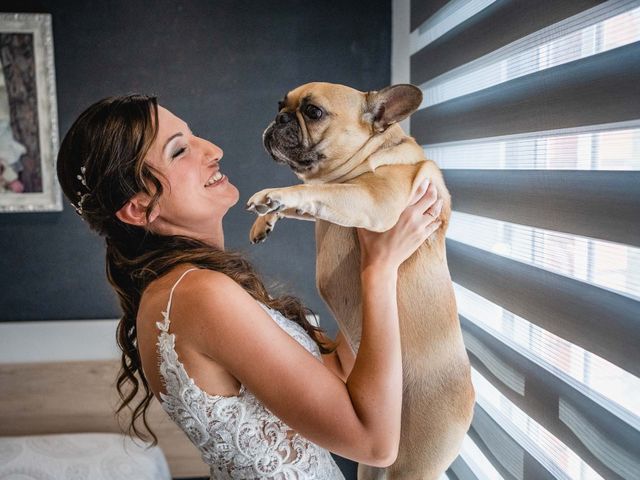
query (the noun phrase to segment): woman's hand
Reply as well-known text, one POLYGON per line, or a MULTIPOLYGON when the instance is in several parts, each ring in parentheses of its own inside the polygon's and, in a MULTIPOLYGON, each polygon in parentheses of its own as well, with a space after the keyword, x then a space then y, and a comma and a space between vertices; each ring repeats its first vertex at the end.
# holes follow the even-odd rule
POLYGON ((427 178, 418 188, 408 205, 400 216, 395 226, 389 230, 379 233, 357 227, 357 231, 361 252, 361 272, 371 266, 389 268, 396 270, 406 259, 410 257, 425 240, 440 227, 442 221, 436 220, 440 213, 443 203, 442 199, 437 199, 437 191, 427 178))

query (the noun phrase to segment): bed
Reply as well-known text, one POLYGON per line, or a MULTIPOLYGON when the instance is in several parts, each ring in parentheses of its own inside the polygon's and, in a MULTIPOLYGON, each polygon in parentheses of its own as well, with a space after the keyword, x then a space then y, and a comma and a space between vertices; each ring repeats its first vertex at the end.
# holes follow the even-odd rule
POLYGON ((208 468, 202 461, 197 450, 163 412, 155 399, 149 411, 149 422, 159 438, 159 446, 150 450, 122 435, 114 413, 117 400, 115 380, 120 360, 84 360, 74 361, 0 364, 0 480, 19 479, 117 479, 122 480, 135 479, 208 478, 208 468))

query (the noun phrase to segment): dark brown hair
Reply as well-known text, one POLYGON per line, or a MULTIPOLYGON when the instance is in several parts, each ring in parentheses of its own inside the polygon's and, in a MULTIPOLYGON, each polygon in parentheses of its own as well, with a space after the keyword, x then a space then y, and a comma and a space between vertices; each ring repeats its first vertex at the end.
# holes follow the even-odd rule
POLYGON ((79 116, 63 139, 57 160, 58 179, 66 196, 89 226, 106 239, 106 271, 108 279, 118 296, 122 312, 117 331, 117 342, 122 352, 122 364, 117 380, 117 389, 121 400, 116 413, 120 414, 125 407, 132 410, 132 416, 126 432, 146 441, 149 437, 135 424, 139 416, 156 446, 157 438, 147 423, 146 412, 153 397, 143 373, 137 345, 136 318, 142 293, 150 283, 178 265, 190 264, 224 273, 238 283, 254 298, 302 326, 316 342, 323 354, 335 350, 335 343, 324 344, 318 335, 322 330, 310 324, 305 315, 313 313, 295 297, 288 295, 272 298, 252 266, 240 253, 220 250, 198 240, 183 236, 165 236, 154 233, 143 227, 134 226, 120 221, 115 214, 135 193, 144 192, 152 198, 147 210, 147 219, 163 192, 160 173, 145 162, 145 156, 157 135, 158 105, 155 97, 140 95, 105 98, 92 105, 79 116), (141 384, 144 391, 142 400, 133 409, 129 404, 137 394, 141 384))

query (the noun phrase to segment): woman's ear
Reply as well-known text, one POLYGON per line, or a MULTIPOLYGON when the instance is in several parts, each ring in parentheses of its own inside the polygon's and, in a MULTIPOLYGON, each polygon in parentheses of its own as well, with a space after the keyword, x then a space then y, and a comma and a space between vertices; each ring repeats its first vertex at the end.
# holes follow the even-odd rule
MULTIPOLYGON (((140 226, 147 223, 146 214, 146 210, 149 204, 150 200, 149 196, 141 192, 140 192, 135 195, 120 209, 116 213, 116 217, 123 222, 131 225, 140 226)), ((159 214, 159 207, 156 205, 149 218, 149 223, 153 222, 159 214)))

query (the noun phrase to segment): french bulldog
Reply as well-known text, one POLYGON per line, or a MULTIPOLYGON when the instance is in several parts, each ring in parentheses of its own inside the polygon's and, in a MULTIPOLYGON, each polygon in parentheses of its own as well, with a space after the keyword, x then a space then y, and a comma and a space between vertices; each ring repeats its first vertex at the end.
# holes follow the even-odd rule
POLYGON ((264 241, 280 218, 315 220, 317 288, 356 353, 360 342, 362 310, 360 283, 360 255, 356 227, 381 232, 392 228, 422 181, 428 177, 444 202, 439 217, 443 225, 399 268, 397 289, 403 363, 403 397, 400 449, 395 463, 385 469, 359 464, 358 479, 438 479, 455 459, 472 419, 475 394, 471 381, 470 366, 461 333, 454 293, 446 258, 445 235, 451 211, 451 198, 437 164, 425 158, 423 150, 412 137, 406 135, 398 123, 418 108, 422 100, 422 92, 414 85, 393 85, 378 91, 362 92, 346 86, 327 83, 309 83, 291 90, 279 104, 279 113, 263 134, 264 145, 275 161, 287 165, 303 183, 287 187, 265 189, 253 195, 246 205, 258 215, 250 233, 252 243, 264 241))

